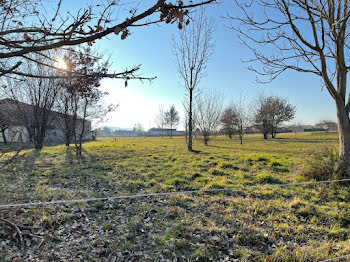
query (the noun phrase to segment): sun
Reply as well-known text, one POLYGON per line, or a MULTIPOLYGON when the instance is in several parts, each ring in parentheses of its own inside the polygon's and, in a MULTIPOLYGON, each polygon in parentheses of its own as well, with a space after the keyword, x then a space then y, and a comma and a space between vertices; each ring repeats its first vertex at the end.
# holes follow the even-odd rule
POLYGON ((58 68, 66 70, 68 67, 66 62, 62 59, 58 59, 56 62, 56 64, 58 68))

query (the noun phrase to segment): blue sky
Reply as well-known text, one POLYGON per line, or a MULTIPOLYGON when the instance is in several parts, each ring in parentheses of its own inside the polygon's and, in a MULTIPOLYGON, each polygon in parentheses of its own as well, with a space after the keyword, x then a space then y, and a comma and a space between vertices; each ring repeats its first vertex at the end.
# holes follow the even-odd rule
MULTIPOLYGON (((121 70, 142 63, 141 73, 145 76, 158 76, 150 85, 147 81, 143 84, 138 81, 130 81, 128 87, 124 87, 124 81, 112 80, 108 79, 103 81, 102 88, 110 93, 106 99, 106 103, 120 103, 116 111, 108 115, 108 120, 99 125, 105 125, 123 127, 132 127, 137 123, 141 123, 145 129, 155 126, 154 118, 157 113, 159 104, 169 107, 173 103, 183 115, 181 102, 186 92, 178 75, 174 61, 174 57, 171 46, 172 35, 176 35, 178 29, 176 24, 171 25, 163 24, 159 26, 153 26, 131 29, 131 35, 125 40, 120 40, 119 36, 111 36, 107 39, 98 40, 95 47, 111 56, 111 61, 115 70, 121 70)), ((322 84, 321 79, 310 74, 288 71, 271 83, 262 85, 255 82, 256 74, 245 68, 249 65, 243 63, 241 59, 250 57, 249 50, 238 41, 234 32, 226 27, 231 21, 221 18, 228 12, 237 16, 239 11, 234 7, 233 1, 228 0, 216 5, 212 5, 207 8, 207 14, 215 19, 214 39, 216 44, 214 55, 209 63, 207 71, 208 75, 201 83, 201 88, 216 90, 225 95, 225 103, 237 100, 242 92, 246 95, 248 101, 253 101, 260 92, 266 95, 277 95, 286 98, 297 107, 296 119, 292 122, 301 122, 305 124, 312 124, 322 119, 336 120, 335 106, 333 101, 326 90, 322 90, 322 84)), ((63 0, 63 4, 68 3, 69 8, 74 6, 67 1, 63 0)), ((141 3, 145 4, 156 2, 148 0, 141 3)), ((184 128, 182 122, 178 129, 184 128)))

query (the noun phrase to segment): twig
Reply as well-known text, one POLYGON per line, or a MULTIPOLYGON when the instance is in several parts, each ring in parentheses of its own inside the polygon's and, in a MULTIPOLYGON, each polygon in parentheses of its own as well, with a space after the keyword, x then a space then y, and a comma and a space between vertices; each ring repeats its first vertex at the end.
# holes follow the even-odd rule
POLYGON ((0 218, 0 222, 2 222, 9 225, 13 228, 15 229, 20 241, 21 249, 23 252, 24 248, 24 243, 22 233, 18 226, 14 223, 6 219, 2 218, 0 218))
POLYGON ((37 228, 28 226, 21 225, 17 225, 20 229, 25 230, 29 230, 30 231, 34 230, 38 230, 41 228, 37 228))

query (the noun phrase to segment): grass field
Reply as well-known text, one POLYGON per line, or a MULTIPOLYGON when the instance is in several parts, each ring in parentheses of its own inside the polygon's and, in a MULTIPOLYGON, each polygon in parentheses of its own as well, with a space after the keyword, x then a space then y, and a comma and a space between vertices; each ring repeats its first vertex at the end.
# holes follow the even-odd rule
MULTIPOLYGON (((44 238, 45 242, 38 248, 39 238, 24 236, 25 258, 29 261, 272 261, 318 261, 350 253, 350 183, 299 186, 295 187, 236 190, 232 192, 169 196, 101 202, 60 205, 43 207, 0 210, 0 215, 18 224, 37 227, 36 233, 44 238)), ((0 173, 0 204, 82 198, 184 190, 216 188, 309 181, 299 169, 300 164, 317 149, 325 146, 334 147, 338 144, 337 134, 306 133, 302 134, 280 134, 277 139, 263 140, 260 135, 247 135, 242 146, 236 138, 231 141, 223 137, 214 138, 207 147, 195 140, 194 147, 197 151, 193 153, 187 152, 184 138, 119 138, 115 143, 113 138, 106 138, 84 144, 84 159, 79 163, 74 157, 74 148, 66 148, 62 145, 45 147, 41 152, 30 149, 23 151, 17 160, 0 173)), ((19 247, 6 230, 0 228, 0 261, 15 261, 22 256, 19 247)))

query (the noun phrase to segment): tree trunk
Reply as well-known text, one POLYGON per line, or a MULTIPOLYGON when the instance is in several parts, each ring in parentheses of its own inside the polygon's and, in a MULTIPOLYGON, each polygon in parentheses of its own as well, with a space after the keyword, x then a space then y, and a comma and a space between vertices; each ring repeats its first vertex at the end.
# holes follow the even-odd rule
POLYGON ((271 137, 274 138, 275 138, 275 136, 276 132, 274 127, 272 127, 271 130, 271 137))
POLYGON ((71 137, 69 133, 67 132, 66 131, 65 138, 65 143, 66 147, 69 147, 71 141, 71 137))
POLYGON ((27 126, 28 136, 29 143, 30 142, 34 142, 34 138, 33 140, 34 136, 34 132, 32 128, 28 128, 27 126))
POLYGON ((232 139, 232 134, 229 134, 229 138, 232 139))
POLYGON ((43 141, 42 143, 41 139, 35 139, 35 149, 40 150, 41 150, 43 146, 43 141))
POLYGON ((6 144, 7 144, 7 141, 5 133, 6 129, 2 129, 1 131, 3 139, 3 143, 6 144))
POLYGON ((350 165, 350 127, 349 116, 346 109, 345 104, 341 99, 337 99, 336 101, 337 115, 338 120, 339 140, 339 155, 342 162, 348 165, 350 165))
POLYGON ((267 139, 267 133, 262 134, 264 135, 264 139, 267 139))
POLYGON ((240 144, 242 145, 243 143, 243 122, 241 118, 240 122, 239 131, 240 144))
POLYGON ((35 149, 40 150, 42 149, 45 135, 45 133, 44 133, 39 129, 41 128, 36 128, 34 132, 34 139, 35 149))
POLYGON ((172 123, 170 126, 170 137, 172 140, 172 123))
POLYGON ((189 115, 188 130, 189 128, 188 137, 188 151, 192 151, 193 150, 192 147, 192 105, 193 93, 193 89, 189 89, 190 93, 189 100, 190 98, 189 105, 189 115))
POLYGON ((207 147, 208 145, 208 141, 209 139, 205 134, 204 139, 204 143, 207 147))

